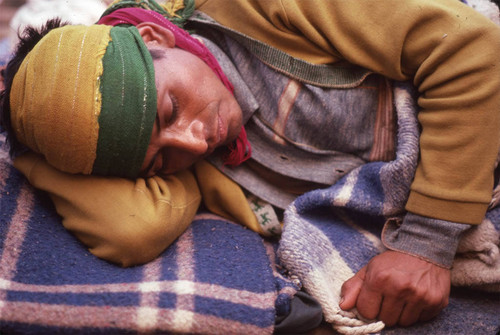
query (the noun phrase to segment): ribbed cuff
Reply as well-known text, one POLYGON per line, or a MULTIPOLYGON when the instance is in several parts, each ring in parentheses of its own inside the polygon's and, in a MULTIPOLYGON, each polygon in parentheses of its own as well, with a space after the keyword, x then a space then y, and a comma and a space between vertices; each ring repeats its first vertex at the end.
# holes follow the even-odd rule
POLYGON ((384 227, 382 234, 382 241, 388 249, 405 253, 418 257, 437 265, 446 268, 451 268, 455 255, 461 234, 472 226, 471 225, 458 223, 425 217, 408 212, 400 225, 394 220, 389 220, 384 227))

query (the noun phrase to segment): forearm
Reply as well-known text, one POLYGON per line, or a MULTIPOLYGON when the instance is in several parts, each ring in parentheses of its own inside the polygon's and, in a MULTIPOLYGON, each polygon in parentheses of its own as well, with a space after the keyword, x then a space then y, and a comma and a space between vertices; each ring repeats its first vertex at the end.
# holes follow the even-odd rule
POLYGON ((29 153, 16 158, 14 164, 28 179, 33 186, 48 192, 54 202, 57 211, 62 217, 64 226, 86 245, 92 253, 99 257, 124 266, 129 266, 147 262, 155 258, 173 242, 190 224, 200 203, 200 196, 197 184, 191 173, 186 171, 172 176, 164 180, 158 177, 133 180, 118 178, 107 178, 66 174, 54 169, 38 156, 29 153))
POLYGON ((343 57, 350 62, 368 68, 397 80, 411 79, 419 92, 418 102, 420 109, 418 117, 422 130, 420 138, 420 158, 406 209, 411 212, 428 217, 460 223, 479 224, 482 220, 491 197, 493 186, 493 170, 499 147, 500 115, 500 29, 477 12, 455 0, 425 1, 395 1, 388 0, 355 2, 334 1, 335 18, 330 39, 343 57))
POLYGON ((460 223, 480 224, 490 200, 493 181, 493 168, 499 147, 500 113, 500 29, 480 14, 456 0, 408 0, 324 1, 313 2, 292 0, 272 1, 232 1, 223 7, 218 0, 197 0, 198 7, 223 24, 305 60, 315 63, 327 63, 348 62, 374 71, 394 80, 412 80, 420 95, 418 102, 420 107, 419 119, 422 129, 420 145, 421 155, 407 207, 408 211, 424 216, 460 223))

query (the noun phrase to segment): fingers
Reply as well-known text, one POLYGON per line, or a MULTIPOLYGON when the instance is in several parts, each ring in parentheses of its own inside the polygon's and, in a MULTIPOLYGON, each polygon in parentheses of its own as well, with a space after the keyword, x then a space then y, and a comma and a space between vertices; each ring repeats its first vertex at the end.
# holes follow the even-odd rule
POLYGON ((426 321, 438 315, 448 302, 450 281, 449 270, 437 266, 412 256, 391 252, 387 252, 373 258, 366 267, 361 270, 352 278, 347 281, 342 288, 344 300, 341 304, 341 309, 349 309, 356 307, 361 316, 367 319, 378 319, 390 326, 398 325, 403 326, 408 326, 419 321, 426 321))
POLYGON ((449 297, 449 288, 443 287, 440 291, 416 289, 411 296, 411 303, 407 304, 407 305, 402 313, 398 324, 402 326, 408 326, 419 321, 427 321, 435 317, 448 305, 449 297))
MULTIPOLYGON (((374 319, 378 317, 381 311, 384 296, 383 296, 381 291, 372 289, 371 285, 366 285, 366 281, 361 289, 357 300, 356 307, 358 311, 364 318, 369 319, 374 319)), ((399 312, 398 315, 399 318, 399 312)))
POLYGON ((431 319, 438 315, 447 305, 447 298, 443 299, 440 295, 431 293, 427 290, 417 290, 417 292, 410 290, 398 290, 395 284, 392 291, 376 292, 371 292, 363 287, 359 295, 356 307, 362 316, 371 319, 377 319, 382 321, 389 327, 397 325, 405 327, 413 324, 419 321, 426 321, 431 319))
POLYGON ((399 320, 395 323, 392 325, 398 324, 401 326, 408 326, 417 322, 420 318, 424 305, 419 303, 420 304, 407 304, 403 310, 402 311, 399 320))
POLYGON ((442 306, 442 307, 430 309, 425 309, 427 310, 422 311, 418 320, 419 321, 428 321, 434 318, 439 315, 442 310, 443 310, 445 306, 442 306))
POLYGON ((426 321, 430 320, 439 315, 442 310, 446 307, 447 303, 435 303, 429 300, 425 301, 421 301, 418 303, 411 304, 407 304, 402 312, 397 324, 404 327, 409 326, 419 321, 426 321))
POLYGON ((431 306, 427 303, 429 291, 413 283, 403 280, 396 283, 393 283, 391 291, 386 291, 384 298, 387 297, 383 302, 387 302, 387 306, 384 305, 382 309, 385 312, 379 316, 388 326, 393 326, 397 324, 403 326, 408 326, 418 321, 423 310, 431 306))
POLYGON ((409 298, 405 296, 395 295, 385 292, 383 295, 381 292, 371 291, 362 287, 356 303, 356 307, 361 316, 367 319, 377 319, 383 321, 387 327, 398 325, 405 327, 413 324, 419 321, 427 321, 437 316, 446 305, 438 302, 434 302, 427 298, 417 299, 409 298))
POLYGON ((378 313, 377 319, 381 320, 385 323, 388 328, 397 324, 398 324, 401 315, 405 308, 406 302, 402 299, 397 299, 393 297, 384 297, 382 303, 379 314, 378 313))
POLYGON ((339 304, 340 308, 347 311, 355 307, 361 289, 364 284, 365 275, 366 271, 366 267, 364 267, 353 276, 353 277, 348 280, 342 285, 341 292, 341 299, 339 304))
POLYGON ((448 305, 449 301, 449 296, 447 296, 438 304, 430 304, 434 307, 430 307, 423 310, 420 316, 419 321, 427 321, 432 319, 438 315, 439 315, 442 310, 448 305))

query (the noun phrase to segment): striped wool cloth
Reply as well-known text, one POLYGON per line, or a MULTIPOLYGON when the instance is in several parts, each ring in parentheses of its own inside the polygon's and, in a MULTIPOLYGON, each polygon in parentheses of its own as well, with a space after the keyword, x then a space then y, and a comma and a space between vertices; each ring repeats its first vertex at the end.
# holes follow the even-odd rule
POLYGON ((402 84, 394 87, 399 130, 397 158, 389 163, 371 163, 351 172, 331 188, 310 192, 297 199, 286 212, 284 230, 276 253, 276 245, 247 229, 208 213, 200 213, 186 232, 156 260, 146 265, 129 268, 122 268, 96 258, 62 226, 61 221, 47 195, 32 188, 20 173, 12 167, 4 147, 0 152, 0 334, 56 333, 60 334, 161 333, 234 334, 273 334, 276 314, 289 310, 291 299, 300 284, 321 303, 325 318, 337 332, 345 334, 381 333, 386 334, 496 334, 500 327, 500 296, 498 292, 500 280, 500 256, 498 252, 498 231, 500 227, 500 206, 490 210, 485 221, 464 238, 459 250, 463 256, 456 259, 452 277, 454 286, 449 305, 436 319, 407 328, 384 329, 383 323, 361 320, 354 312, 342 312, 338 306, 340 288, 343 282, 383 249, 379 237, 384 220, 401 212, 404 203, 398 195, 407 193, 418 151, 418 136, 414 105, 410 88, 402 84))
POLYGON ((249 230, 208 213, 198 214, 188 230, 156 260, 143 266, 122 268, 96 258, 62 226, 61 221, 47 195, 32 188, 23 177, 10 164, 5 151, 0 151, 0 334, 106 334, 139 333, 256 334, 273 334, 276 310, 288 310, 290 300, 297 290, 296 285, 282 276, 276 265, 275 246, 249 230))
POLYGON ((301 280, 304 288, 321 303, 325 319, 341 334, 366 334, 380 332, 388 334, 496 334, 500 329, 500 238, 500 208, 494 199, 485 219, 480 225, 469 230, 462 236, 451 274, 453 288, 449 306, 436 319, 407 328, 384 329, 383 322, 362 320, 355 312, 344 312, 339 307, 341 285, 364 266, 373 257, 385 250, 380 238, 384 224, 388 219, 392 222, 400 221, 404 213, 405 200, 408 196, 418 157, 418 146, 419 132, 416 116, 417 110, 412 87, 406 83, 395 83, 394 93, 398 124, 398 135, 396 159, 390 162, 375 162, 366 164, 352 171, 332 187, 309 192, 296 199, 285 213, 285 222, 278 253, 284 266, 301 280))

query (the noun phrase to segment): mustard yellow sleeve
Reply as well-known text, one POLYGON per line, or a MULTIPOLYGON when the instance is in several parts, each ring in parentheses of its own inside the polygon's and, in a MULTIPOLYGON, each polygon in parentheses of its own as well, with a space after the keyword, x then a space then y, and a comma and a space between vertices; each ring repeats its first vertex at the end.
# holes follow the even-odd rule
POLYGON ((227 219, 243 225, 256 232, 262 235, 266 235, 250 206, 241 187, 228 177, 221 172, 215 167, 206 161, 203 160, 198 162, 194 165, 194 169, 204 204, 208 210, 227 219))
POLYGON ((493 183, 493 170, 499 147, 500 119, 500 28, 484 16, 457 0, 370 0, 356 1, 340 0, 318 1, 289 0, 273 1, 261 0, 198 0, 198 8, 223 24, 283 50, 294 56, 316 63, 332 63, 344 61, 361 66, 396 80, 412 80, 419 93, 418 103, 421 110, 418 117, 422 128, 420 144, 421 155, 407 205, 408 211, 427 217, 462 223, 477 224, 481 222, 491 198, 493 183))
POLYGON ((73 175, 61 172, 52 168, 42 157, 29 153, 15 159, 14 166, 23 173, 34 187, 48 192, 55 205, 57 211, 62 217, 63 225, 89 248, 88 249, 96 256, 124 266, 130 266, 145 263, 154 259, 172 243, 190 224, 200 203, 200 193, 195 179, 191 172, 187 171, 176 174, 164 179, 157 177, 145 179, 140 178, 135 181, 119 178, 73 175))

